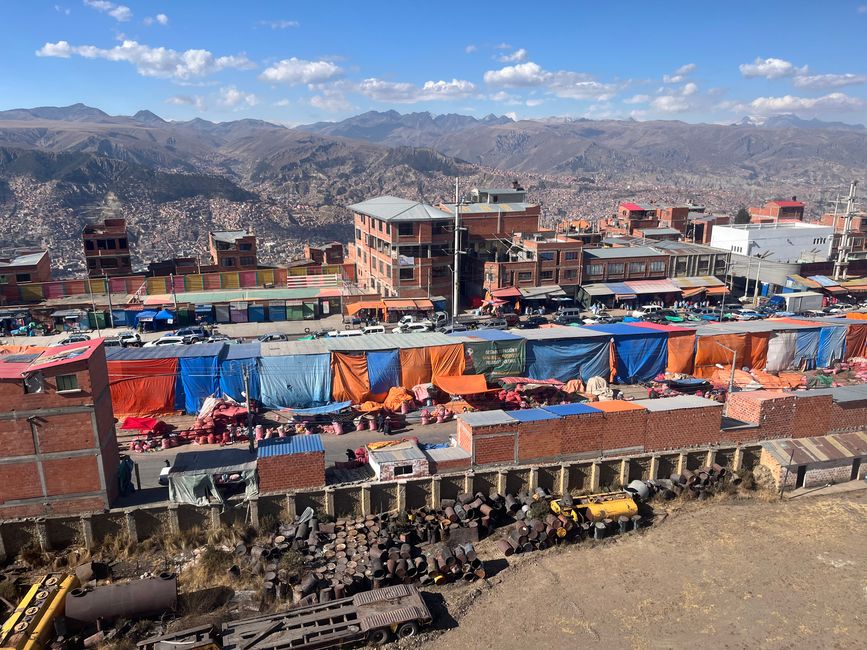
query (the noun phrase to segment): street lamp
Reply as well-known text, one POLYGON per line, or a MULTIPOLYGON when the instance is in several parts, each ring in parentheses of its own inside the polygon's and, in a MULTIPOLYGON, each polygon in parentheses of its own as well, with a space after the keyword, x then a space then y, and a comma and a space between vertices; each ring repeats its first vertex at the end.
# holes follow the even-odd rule
POLYGON ((767 251, 764 253, 756 256, 758 260, 757 270, 753 296, 753 304, 755 307, 758 303, 758 296, 760 280, 760 276, 762 261, 767 258, 771 255, 773 251, 767 251))
POLYGON ((729 382, 728 393, 724 407, 724 415, 728 415, 728 402, 734 387, 734 380, 737 357, 737 351, 716 341, 715 340, 716 345, 732 353, 732 361, 729 382))

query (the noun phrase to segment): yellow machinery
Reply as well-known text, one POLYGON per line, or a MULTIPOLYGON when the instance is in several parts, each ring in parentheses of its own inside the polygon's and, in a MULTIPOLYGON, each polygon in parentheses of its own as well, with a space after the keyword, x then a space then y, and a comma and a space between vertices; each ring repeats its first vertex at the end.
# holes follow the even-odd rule
POLYGON ((632 495, 627 492, 621 491, 560 499, 551 501, 550 506, 554 514, 567 516, 577 523, 600 521, 607 518, 616 520, 621 516, 631 517, 638 514, 638 507, 632 495))
POLYGON ((79 585, 77 578, 73 575, 61 574, 50 574, 43 577, 32 586, 11 615, 4 623, 0 632, 0 650, 42 650, 54 636, 54 622, 56 618, 63 615, 67 594, 79 585))

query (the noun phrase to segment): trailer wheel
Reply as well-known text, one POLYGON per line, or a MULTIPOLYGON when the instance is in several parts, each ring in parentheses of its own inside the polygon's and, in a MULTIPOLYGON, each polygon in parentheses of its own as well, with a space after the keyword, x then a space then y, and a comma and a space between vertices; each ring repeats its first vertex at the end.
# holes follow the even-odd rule
POLYGON ((385 645, 390 639, 390 634, 388 628, 381 628, 373 630, 369 634, 369 643, 375 646, 385 645))
POLYGON ((404 623, 398 628, 397 633, 397 637, 400 639, 408 638, 414 636, 418 633, 419 629, 418 624, 414 621, 404 623))

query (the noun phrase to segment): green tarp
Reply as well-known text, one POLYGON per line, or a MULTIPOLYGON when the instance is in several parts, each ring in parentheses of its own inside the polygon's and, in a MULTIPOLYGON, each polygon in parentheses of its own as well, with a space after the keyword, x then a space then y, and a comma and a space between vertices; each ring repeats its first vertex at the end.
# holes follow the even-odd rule
POLYGON ((466 374, 483 374, 487 380, 491 382, 503 377, 523 375, 525 365, 525 339, 517 339, 511 340, 502 340, 470 342, 465 342, 466 374))

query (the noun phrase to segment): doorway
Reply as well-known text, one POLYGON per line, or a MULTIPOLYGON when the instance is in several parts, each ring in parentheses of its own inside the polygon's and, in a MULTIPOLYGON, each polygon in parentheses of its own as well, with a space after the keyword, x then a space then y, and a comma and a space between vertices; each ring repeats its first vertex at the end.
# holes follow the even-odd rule
POLYGON ((854 458, 852 465, 852 469, 850 477, 850 481, 854 481, 858 479, 859 474, 861 465, 861 458, 854 458))
POLYGON ((799 488, 804 487, 806 475, 807 465, 802 465, 797 467, 797 473, 795 489, 799 488))

